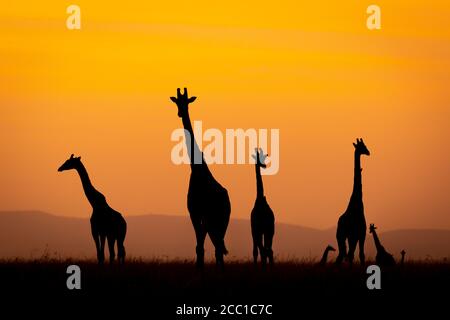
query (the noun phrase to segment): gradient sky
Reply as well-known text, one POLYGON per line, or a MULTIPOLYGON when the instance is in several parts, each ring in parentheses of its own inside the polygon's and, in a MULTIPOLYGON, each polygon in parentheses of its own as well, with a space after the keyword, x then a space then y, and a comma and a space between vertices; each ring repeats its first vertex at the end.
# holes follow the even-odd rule
MULTIPOLYGON (((0 210, 39 209, 60 215, 90 217, 91 209, 82 192, 80 181, 74 172, 57 173, 57 168, 72 153, 81 155, 96 187, 107 196, 110 205, 125 215, 152 213, 187 215, 186 198, 190 167, 173 165, 170 159, 172 130, 181 126, 176 107, 168 100, 178 87, 186 86, 199 98, 191 108, 191 119, 203 121, 204 128, 280 128, 280 174, 264 178, 266 193, 278 221, 320 228, 332 227, 346 208, 352 188, 353 140, 362 136, 373 155, 362 160, 364 197, 367 220, 384 229, 405 228, 450 228, 450 22, 450 4, 447 0, 426 2, 413 0, 366 1, 356 0, 301 2, 297 0, 271 2, 230 0, 225 3, 206 1, 124 1, 17 1, 0 7, 0 210), (382 8, 382 31, 366 30, 366 7, 374 2, 382 8), (81 6, 82 30, 66 30, 66 7, 73 2, 81 6)), ((248 165, 214 165, 212 170, 218 180, 230 191, 233 218, 249 218, 256 192, 254 169, 248 165)))

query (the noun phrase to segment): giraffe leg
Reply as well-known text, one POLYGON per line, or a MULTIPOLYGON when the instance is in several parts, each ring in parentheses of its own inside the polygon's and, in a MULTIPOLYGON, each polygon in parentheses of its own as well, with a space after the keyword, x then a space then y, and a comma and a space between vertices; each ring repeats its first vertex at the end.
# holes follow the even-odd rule
POLYGON ((253 243, 253 260, 255 265, 257 265, 258 253, 258 247, 257 243, 254 238, 253 243))
POLYGON ((351 239, 353 238, 349 239, 349 247, 348 256, 348 260, 351 266, 353 263, 354 257, 354 253, 356 249, 357 243, 357 239, 351 239))
POLYGON ((117 241, 118 253, 118 259, 119 263, 125 264, 125 259, 126 253, 125 248, 122 240, 121 242, 117 241))
POLYGON ((192 220, 196 236, 196 243, 197 241, 196 250, 196 267, 200 269, 204 268, 204 245, 206 234, 203 223, 199 220, 193 221, 195 220, 192 220))
POLYGON ((126 250, 125 252, 124 242, 126 235, 127 229, 127 225, 124 219, 123 219, 120 225, 120 230, 117 239, 118 257, 119 263, 120 263, 124 264, 125 262, 126 250))
POLYGON ((117 239, 118 258, 119 263, 125 263, 125 258, 126 254, 124 245, 125 233, 126 231, 119 235, 119 236, 117 239))
POLYGON ((224 248, 225 248, 224 244, 224 240, 216 234, 211 232, 210 231, 209 235, 212 242, 215 248, 215 252, 216 264, 219 267, 223 268, 224 266, 224 248))
POLYGON ((95 243, 96 248, 97 258, 99 264, 102 264, 103 262, 101 254, 101 248, 100 237, 97 229, 94 223, 91 223, 91 233, 95 243))
POLYGON ((110 255, 110 264, 113 264, 115 257, 115 247, 114 249, 116 239, 115 238, 113 235, 109 235, 107 238, 109 251, 110 255))
POLYGON ((340 265, 346 257, 347 256, 347 252, 346 239, 344 238, 342 239, 338 239, 338 248, 339 252, 335 262, 338 265, 340 265))
POLYGON ((265 258, 263 244, 263 234, 259 232, 255 232, 255 234, 253 238, 254 240, 254 249, 253 253, 254 259, 254 263, 257 264, 258 252, 259 250, 259 254, 261 259, 261 262, 264 266, 265 262, 265 258))
POLYGON ((216 265, 222 268, 223 268, 225 264, 224 261, 224 253, 223 249, 224 245, 221 243, 224 243, 224 240, 220 240, 219 243, 218 247, 215 250, 216 265))
POLYGON ((265 250, 264 242, 264 236, 265 235, 261 234, 261 239, 258 245, 259 251, 261 258, 261 264, 264 269, 267 263, 267 254, 265 250))
POLYGON ((267 256, 270 264, 271 265, 273 265, 274 261, 273 256, 272 244, 273 240, 273 233, 265 233, 264 236, 264 247, 266 254, 266 258, 267 256))
POLYGON ((363 238, 359 240, 359 257, 361 266, 365 266, 365 256, 364 249, 365 239, 365 235, 363 238))
POLYGON ((105 259, 104 251, 105 247, 105 243, 106 237, 105 235, 100 235, 100 249, 98 253, 98 259, 100 264, 103 264, 105 259))
POLYGON ((343 220, 344 222, 344 216, 341 216, 338 221, 337 231, 336 236, 338 247, 339 252, 335 262, 336 265, 340 265, 344 259, 347 255, 346 238, 345 230, 343 220))
POLYGON ((98 235, 94 235, 93 233, 93 238, 95 243, 97 255, 97 259, 99 264, 103 263, 102 259, 101 261, 101 256, 100 239, 98 235))

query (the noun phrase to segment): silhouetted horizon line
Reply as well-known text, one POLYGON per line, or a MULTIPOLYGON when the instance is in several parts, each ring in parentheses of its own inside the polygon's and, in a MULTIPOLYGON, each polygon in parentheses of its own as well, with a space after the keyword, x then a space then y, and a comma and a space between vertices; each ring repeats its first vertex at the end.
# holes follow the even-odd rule
MULTIPOLYGON (((43 210, 37 209, 20 209, 14 210, 0 210, 0 214, 15 214, 13 213, 22 214, 38 214, 50 216, 58 218, 74 219, 85 220, 91 218, 88 216, 84 217, 60 215, 55 213, 43 210)), ((391 232, 412 231, 417 231, 450 232, 450 228, 440 228, 426 227, 422 228, 416 227, 411 227, 407 228, 397 228, 389 229, 379 233, 383 234, 391 232)), ((174 218, 182 218, 189 219, 189 216, 186 214, 178 214, 170 213, 172 214, 150 213, 139 213, 137 214, 132 214, 124 215, 128 218, 132 218, 147 217, 151 216, 155 217, 174 218)), ((311 227, 300 224, 286 222, 280 221, 282 222, 276 222, 277 225, 282 225, 290 227, 296 227, 306 229, 313 231, 322 232, 330 232, 336 230, 336 226, 332 226, 327 228, 319 228, 311 227)), ((250 223, 250 218, 233 218, 232 216, 231 220, 236 221, 246 222, 250 223)))

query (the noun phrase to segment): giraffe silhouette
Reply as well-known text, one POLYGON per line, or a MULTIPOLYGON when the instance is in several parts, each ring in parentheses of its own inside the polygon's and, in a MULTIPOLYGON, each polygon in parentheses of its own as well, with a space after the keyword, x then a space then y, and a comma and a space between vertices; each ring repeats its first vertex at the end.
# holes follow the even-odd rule
POLYGON ((404 248, 400 253, 401 253, 401 264, 403 267, 405 260, 406 250, 405 252, 404 248))
POLYGON ((227 190, 216 181, 209 169, 200 150, 195 138, 189 114, 189 104, 195 101, 197 97, 188 97, 188 91, 184 87, 184 94, 177 88, 177 97, 171 97, 171 100, 178 106, 178 115, 181 119, 185 130, 187 150, 190 161, 191 172, 187 200, 187 205, 190 216, 195 232, 197 244, 196 249, 196 264, 198 268, 203 268, 204 264, 204 243, 206 235, 208 234, 215 248, 216 265, 223 267, 224 263, 224 257, 228 252, 225 246, 224 240, 230 217, 231 206, 227 190))
POLYGON ((337 250, 329 244, 325 249, 321 260, 319 264, 322 266, 325 266, 327 264, 328 256, 329 252, 331 251, 333 252, 337 250))
POLYGON ((370 232, 373 236, 377 252, 376 259, 376 264, 381 267, 383 266, 386 267, 394 266, 396 264, 393 255, 387 252, 383 246, 381 244, 377 234, 376 229, 377 229, 374 224, 370 224, 369 232, 370 230, 370 232))
POLYGON ((344 258, 347 257, 350 264, 353 263, 355 248, 359 242, 359 256, 361 265, 365 264, 364 246, 367 226, 364 214, 364 208, 362 194, 361 155, 370 155, 369 151, 364 143, 363 139, 357 139, 356 143, 353 143, 355 149, 354 154, 354 181, 352 194, 347 208, 344 214, 341 215, 338 221, 336 237, 338 245, 339 253, 335 264, 341 264, 344 258), (349 249, 347 254, 346 240, 348 241, 349 249))
POLYGON ((273 264, 273 256, 272 243, 275 230, 275 221, 274 214, 268 203, 264 194, 264 190, 261 172, 261 168, 266 168, 265 161, 268 155, 264 154, 262 149, 256 149, 255 150, 256 154, 252 156, 255 160, 257 195, 253 209, 251 213, 251 223, 253 242, 253 253, 254 263, 257 264, 258 252, 260 253, 262 266, 266 266, 267 257, 270 264, 273 264))
POLYGON ((60 172, 73 169, 77 171, 81 180, 83 189, 86 196, 93 209, 92 215, 90 219, 91 227, 91 232, 96 246, 98 263, 103 264, 105 259, 104 252, 105 240, 107 240, 110 254, 110 263, 113 263, 115 258, 115 250, 113 249, 117 240, 118 257, 119 263, 124 263, 125 259, 125 253, 124 242, 126 234, 127 225, 125 220, 120 213, 111 208, 108 204, 104 195, 95 189, 91 182, 86 169, 81 161, 81 157, 76 157, 72 154, 70 158, 64 162, 58 170, 60 172))

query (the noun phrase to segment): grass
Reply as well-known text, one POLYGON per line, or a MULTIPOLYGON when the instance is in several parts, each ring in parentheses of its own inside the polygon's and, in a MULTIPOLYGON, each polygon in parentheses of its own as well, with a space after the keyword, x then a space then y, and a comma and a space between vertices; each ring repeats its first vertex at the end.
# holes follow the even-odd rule
MULTIPOLYGON (((294 291, 332 295, 347 292, 367 293, 366 280, 368 276, 365 269, 356 264, 351 269, 347 266, 337 267, 331 264, 323 268, 312 262, 296 260, 278 262, 274 267, 263 270, 260 266, 256 267, 249 261, 230 262, 222 272, 213 264, 206 264, 204 272, 198 272, 191 261, 144 260, 140 259, 129 260, 125 265, 109 265, 99 266, 94 260, 79 260, 45 259, 27 260, 15 259, 13 260, 0 260, 0 275, 2 288, 9 288, 13 291, 34 288, 42 292, 66 292, 67 266, 75 264, 80 266, 82 274, 82 288, 84 292, 118 291, 132 295, 144 294, 148 296, 154 295, 160 297, 181 297, 222 298, 241 296, 257 296, 266 290, 277 296, 281 293, 294 291)), ((443 261, 409 261, 403 266, 382 270, 382 290, 390 292, 402 291, 417 288, 424 289, 450 285, 450 263, 443 261)), ((263 296, 271 296, 265 292, 263 296)))
POLYGON ((113 296, 121 300, 125 299, 132 300, 143 299, 154 306, 170 310, 182 303, 202 304, 235 303, 266 303, 284 305, 283 310, 295 309, 297 304, 307 305, 311 302, 333 301, 337 304, 347 302, 357 298, 367 301, 377 301, 382 298, 383 303, 396 301, 399 297, 419 299, 429 298, 441 291, 450 289, 450 264, 446 261, 409 261, 403 265, 382 271, 382 291, 369 291, 366 286, 367 275, 366 270, 358 265, 338 267, 331 264, 323 268, 310 261, 301 261, 295 260, 278 262, 274 267, 263 270, 260 266, 256 267, 249 261, 229 262, 224 271, 218 270, 214 264, 207 264, 203 272, 196 270, 192 261, 143 260, 139 259, 130 260, 124 265, 109 265, 99 266, 94 260, 66 260, 49 258, 33 260, 0 260, 0 287, 3 292, 8 292, 10 296, 24 298, 28 297, 49 299, 55 297, 77 297, 91 301, 100 297, 113 296), (69 291, 66 287, 66 268, 72 264, 80 265, 82 276, 82 289, 78 291, 69 291))

